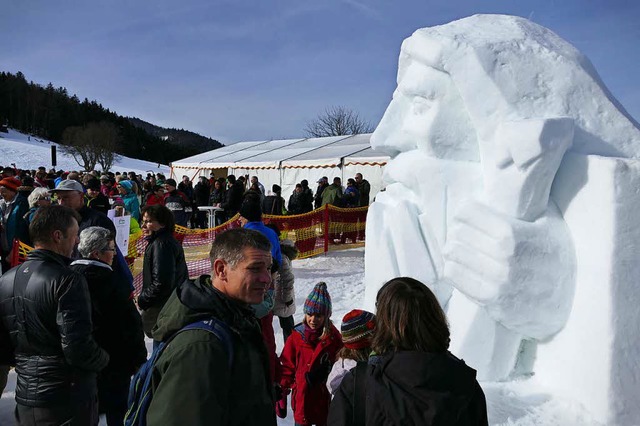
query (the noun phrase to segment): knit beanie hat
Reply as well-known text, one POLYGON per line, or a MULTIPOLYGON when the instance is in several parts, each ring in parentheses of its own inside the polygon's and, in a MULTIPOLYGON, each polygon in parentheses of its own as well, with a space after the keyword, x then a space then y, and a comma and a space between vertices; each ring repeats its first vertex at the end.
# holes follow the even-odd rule
POLYGON ((127 193, 132 192, 133 185, 131 181, 129 180, 121 180, 119 183, 119 185, 125 188, 127 193))
POLYGON ((375 315, 367 311, 355 309, 346 314, 343 318, 341 328, 342 339, 345 347, 351 349, 360 349, 369 347, 371 343, 371 338, 375 328, 376 320, 375 315))
POLYGON ((17 192, 18 187, 21 186, 21 181, 18 179, 14 177, 7 177, 1 180, 0 181, 0 186, 3 186, 13 191, 13 192, 17 192))
POLYGON ((312 315, 313 314, 321 314, 330 317, 332 312, 332 305, 331 298, 328 292, 326 282, 319 282, 314 287, 305 301, 303 309, 304 314, 312 315))

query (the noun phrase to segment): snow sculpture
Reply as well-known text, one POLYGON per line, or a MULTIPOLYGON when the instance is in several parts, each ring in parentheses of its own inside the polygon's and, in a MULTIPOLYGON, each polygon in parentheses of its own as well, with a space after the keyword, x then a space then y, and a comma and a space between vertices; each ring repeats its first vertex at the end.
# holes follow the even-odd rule
POLYGON ((386 191, 379 194, 368 213, 365 259, 366 307, 373 310, 377 289, 392 276, 411 276, 430 284, 446 310, 451 324, 452 351, 478 370, 480 380, 508 380, 523 374, 534 374, 533 379, 562 396, 579 401, 598 419, 608 424, 629 424, 640 417, 640 403, 636 395, 640 385, 640 340, 638 335, 640 291, 634 288, 640 277, 639 238, 640 129, 607 90, 587 58, 554 33, 523 18, 495 15, 477 15, 441 26, 420 29, 402 43, 396 92, 371 140, 372 147, 389 152, 393 157, 385 171, 386 191))

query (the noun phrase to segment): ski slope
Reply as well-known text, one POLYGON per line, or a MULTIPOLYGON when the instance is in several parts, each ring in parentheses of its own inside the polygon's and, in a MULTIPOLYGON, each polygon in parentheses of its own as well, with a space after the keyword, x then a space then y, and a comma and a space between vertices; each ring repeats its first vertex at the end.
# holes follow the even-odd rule
MULTIPOLYGON (((7 166, 14 162, 19 169, 36 169, 40 166, 44 166, 48 170, 53 167, 51 163, 51 146, 57 146, 57 163, 56 170, 62 170, 69 171, 82 169, 72 156, 64 154, 57 143, 33 136, 26 135, 10 128, 8 133, 0 133, 0 165, 7 166)), ((133 171, 144 176, 149 172, 168 174, 170 170, 168 166, 122 156, 115 163, 111 171, 129 172, 133 171)))

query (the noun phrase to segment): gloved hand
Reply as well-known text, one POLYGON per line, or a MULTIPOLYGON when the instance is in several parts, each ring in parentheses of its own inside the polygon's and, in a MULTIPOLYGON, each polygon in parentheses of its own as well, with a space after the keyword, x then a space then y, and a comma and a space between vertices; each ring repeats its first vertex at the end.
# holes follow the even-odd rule
POLYGON ((282 398, 284 394, 281 385, 278 383, 274 383, 274 392, 275 400, 278 401, 282 398))
POLYGON ((308 385, 312 386, 319 383, 324 383, 327 379, 332 367, 332 363, 330 362, 329 357, 327 353, 322 355, 320 360, 309 372, 305 373, 305 379, 308 385))
POLYGON ((287 397, 290 392, 290 389, 282 389, 278 384, 277 386, 280 390, 280 398, 277 399, 275 409, 277 416, 284 419, 287 415, 287 397))

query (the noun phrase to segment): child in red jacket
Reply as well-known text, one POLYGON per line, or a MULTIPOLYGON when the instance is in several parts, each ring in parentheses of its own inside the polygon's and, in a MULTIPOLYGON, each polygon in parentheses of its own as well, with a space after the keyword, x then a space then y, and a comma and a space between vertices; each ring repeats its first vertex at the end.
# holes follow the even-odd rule
POLYGON ((286 394, 290 388, 292 392, 291 402, 296 425, 326 425, 331 396, 326 386, 327 377, 336 359, 337 353, 342 347, 341 335, 330 320, 331 312, 331 299, 324 281, 316 284, 304 303, 304 319, 302 323, 295 327, 293 332, 286 342, 280 358, 282 365, 281 385, 286 394))

